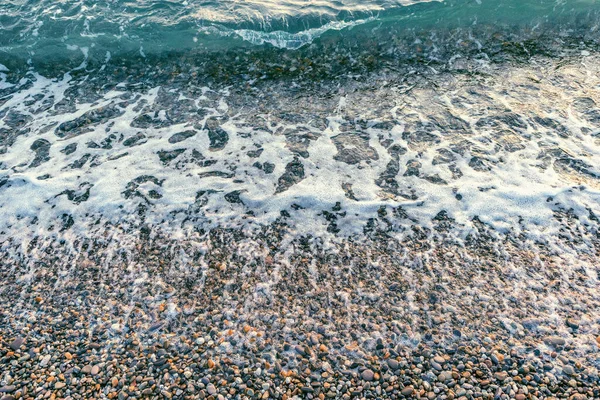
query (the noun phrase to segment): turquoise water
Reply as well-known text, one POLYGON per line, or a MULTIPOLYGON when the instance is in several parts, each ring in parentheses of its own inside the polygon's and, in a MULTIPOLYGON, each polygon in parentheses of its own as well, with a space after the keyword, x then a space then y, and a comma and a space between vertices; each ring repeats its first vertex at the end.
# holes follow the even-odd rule
MULTIPOLYGON (((228 51, 284 49, 292 51, 320 44, 325 41, 337 41, 343 46, 372 49, 374 43, 385 45, 392 35, 400 40, 426 32, 425 37, 441 46, 446 46, 447 33, 453 30, 472 31, 482 30, 501 31, 505 41, 507 35, 539 35, 549 32, 571 36, 576 32, 583 35, 594 31, 598 20, 598 2, 590 0, 557 1, 553 0, 522 0, 372 1, 276 1, 272 0, 238 1, 98 1, 11 0, 0 3, 0 63, 12 69, 28 63, 32 66, 81 62, 82 57, 100 62, 113 58, 138 59, 176 53, 213 54, 228 51)), ((410 56, 408 49, 402 56, 410 56)))

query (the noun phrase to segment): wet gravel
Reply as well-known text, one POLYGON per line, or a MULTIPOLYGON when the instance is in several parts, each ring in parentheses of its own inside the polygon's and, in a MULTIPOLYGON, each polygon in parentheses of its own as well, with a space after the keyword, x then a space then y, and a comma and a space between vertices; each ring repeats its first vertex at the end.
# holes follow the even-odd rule
MULTIPOLYGON (((337 398, 506 399, 594 399, 600 397, 598 371, 600 298, 595 286, 577 277, 559 277, 561 256, 529 247, 510 238, 492 239, 490 230, 483 225, 467 246, 459 247, 444 235, 432 234, 400 243, 380 232, 359 243, 347 240, 327 250, 316 242, 297 240, 285 247, 286 228, 276 225, 254 236, 224 230, 191 234, 188 239, 176 241, 157 231, 142 233, 132 241, 121 240, 121 249, 115 252, 114 240, 87 242, 76 256, 65 255, 59 243, 46 243, 33 261, 12 259, 6 252, 0 275, 4 283, 0 291, 0 354, 2 399, 66 398, 71 399, 111 398, 252 399, 337 398), (515 275, 517 265, 531 265, 531 271, 515 275), (518 289, 525 279, 528 290, 518 289)), ((591 263, 593 256, 581 260, 591 263)))

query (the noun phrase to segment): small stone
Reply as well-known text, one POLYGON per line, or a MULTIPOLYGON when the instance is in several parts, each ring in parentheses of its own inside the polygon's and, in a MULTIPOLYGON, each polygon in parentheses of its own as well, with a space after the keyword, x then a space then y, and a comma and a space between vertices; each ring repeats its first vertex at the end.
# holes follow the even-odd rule
POLYGON ((196 132, 192 130, 188 130, 182 132, 176 133, 169 138, 168 141, 169 143, 173 144, 181 142, 189 138, 195 136, 196 132))
POLYGON ((565 365, 567 366, 563 367, 563 372, 568 375, 573 375, 575 374, 575 370, 574 370, 573 366, 569 365, 565 365))
POLYGON ((414 388, 412 386, 408 386, 401 390, 402 395, 406 396, 410 396, 414 392, 414 388))
POLYGON ((577 329, 579 328, 579 324, 578 321, 572 318, 567 318, 566 321, 566 325, 571 328, 573 329, 577 329))
POLYGON ((361 373, 363 380, 368 381, 372 381, 374 378, 374 372, 368 368, 361 373))
POLYGON ((87 365, 83 367, 81 371, 82 373, 87 374, 91 373, 92 369, 92 366, 91 365, 87 365))
POLYGON ((9 393, 13 392, 16 388, 14 385, 8 385, 0 388, 0 393, 9 393))
POLYGON ((452 379, 452 375, 451 372, 447 371, 444 371, 439 374, 438 379, 441 382, 445 382, 452 379))
POLYGON ((50 355, 45 355, 40 362, 40 366, 43 367, 47 366, 50 361, 51 357, 50 355))
POLYGON ((54 387, 56 388, 54 389, 58 389, 57 390, 62 388, 66 386, 67 385, 63 382, 59 382, 61 381, 57 382, 56 382, 54 387))
POLYGON ((508 373, 505 371, 502 371, 494 373, 494 376, 497 380, 502 381, 503 381, 508 378, 508 373))
POLYGON ((572 379, 568 381, 569 386, 570 386, 574 388, 578 387, 577 386, 577 381, 576 381, 573 379, 572 379))
POLYGON ((554 346, 564 346, 566 343, 565 339, 560 337, 554 336, 546 338, 546 343, 551 345, 554 346))
POLYGON ((67 360, 70 360, 74 357, 68 352, 67 351, 64 355, 67 360))
POLYGON ((570 397, 569 396, 569 400, 588 400, 588 399, 585 395, 577 393, 576 393, 570 397))
POLYGON ((211 383, 207 385, 207 392, 211 395, 215 395, 217 392, 217 390, 215 386, 211 383))
POLYGON ((16 351, 20 348, 24 341, 24 338, 20 337, 16 337, 10 345, 10 348, 15 351, 16 351))
POLYGON ((569 396, 569 400, 586 400, 588 399, 585 395, 577 393, 578 394, 573 394, 570 398, 569 396))
POLYGON ((148 328, 148 332, 152 332, 157 330, 161 328, 163 324, 162 322, 158 322, 156 323, 155 323, 148 328))
POLYGON ((393 359, 389 359, 387 362, 389 367, 393 370, 397 370, 399 368, 399 364, 397 360, 393 359))
POLYGON ((215 362, 213 360, 209 359, 207 362, 208 368, 212 368, 211 369, 215 367, 215 362))
POLYGON ((94 365, 91 369, 91 374, 93 375, 97 375, 100 371, 100 369, 98 365, 94 365))
POLYGON ((435 370, 439 371, 443 370, 443 367, 438 363, 434 361, 433 362, 432 360, 431 365, 435 370))

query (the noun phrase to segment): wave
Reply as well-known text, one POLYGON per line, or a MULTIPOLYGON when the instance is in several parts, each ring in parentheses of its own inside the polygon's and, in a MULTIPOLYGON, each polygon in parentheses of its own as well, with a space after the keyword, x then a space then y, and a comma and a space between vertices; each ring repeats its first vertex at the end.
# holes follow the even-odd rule
POLYGON ((320 27, 294 33, 283 31, 275 31, 269 32, 246 29, 230 29, 223 27, 212 26, 203 28, 199 31, 209 34, 215 34, 223 36, 236 36, 254 45, 258 45, 269 44, 277 48, 295 50, 313 42, 317 38, 329 31, 339 31, 345 29, 350 29, 353 27, 374 21, 378 18, 371 17, 366 19, 361 19, 353 21, 332 21, 320 27))
MULTIPOLYGON (((92 15, 83 15, 82 7, 70 9, 68 21, 55 9, 47 10, 36 23, 23 28, 28 18, 19 19, 19 12, 3 13, 8 6, 0 4, 0 62, 12 71, 46 68, 54 69, 49 74, 55 76, 82 65, 81 53, 72 49, 87 49, 86 64, 101 66, 108 57, 112 63, 122 62, 126 64, 160 62, 201 64, 217 58, 220 65, 239 57, 262 58, 279 57, 277 51, 305 52, 316 44, 323 48, 310 54, 293 54, 305 58, 326 58, 330 51, 344 50, 355 64, 357 54, 373 53, 374 61, 388 58, 442 61, 472 51, 491 53, 481 47, 489 46, 492 52, 505 51, 504 43, 517 43, 544 35, 548 38, 570 37, 592 35, 599 21, 600 6, 584 1, 558 5, 554 0, 529 1, 503 0, 496 2, 447 0, 443 2, 417 2, 367 13, 341 11, 332 19, 326 11, 276 22, 269 11, 264 13, 265 20, 241 19, 245 22, 217 23, 204 19, 192 19, 188 12, 174 6, 152 9, 153 18, 137 16, 136 9, 121 11, 121 17, 92 15), (172 13, 161 17, 158 11, 172 13), (122 21, 125 15, 130 16, 131 21, 122 21)), ((243 15, 232 10, 232 15, 243 15)), ((520 52, 518 45, 512 49, 520 52)))

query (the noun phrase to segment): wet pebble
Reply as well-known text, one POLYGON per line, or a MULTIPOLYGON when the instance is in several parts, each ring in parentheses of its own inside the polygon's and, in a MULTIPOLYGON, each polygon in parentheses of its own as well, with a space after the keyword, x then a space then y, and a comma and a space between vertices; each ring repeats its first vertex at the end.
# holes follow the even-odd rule
POLYGON ((362 371, 361 375, 364 381, 373 381, 374 377, 374 373, 373 371, 369 369, 364 369, 366 370, 362 371))

